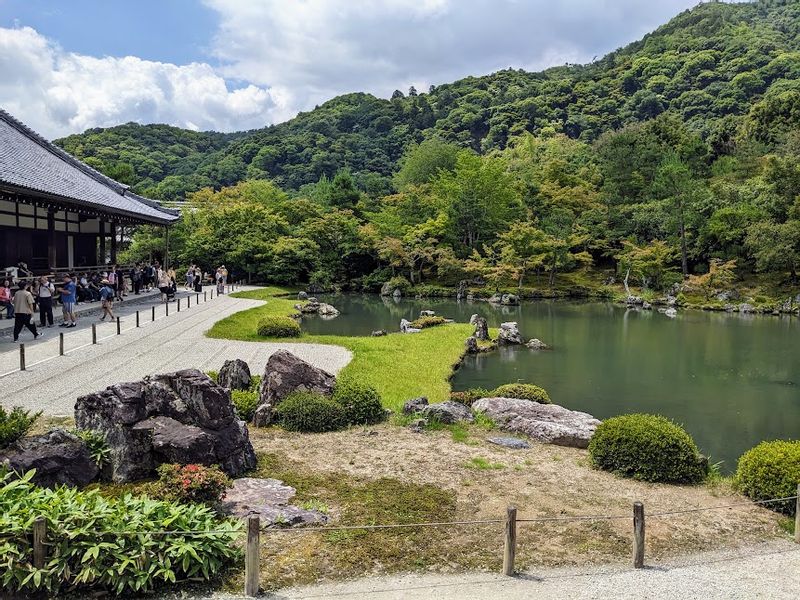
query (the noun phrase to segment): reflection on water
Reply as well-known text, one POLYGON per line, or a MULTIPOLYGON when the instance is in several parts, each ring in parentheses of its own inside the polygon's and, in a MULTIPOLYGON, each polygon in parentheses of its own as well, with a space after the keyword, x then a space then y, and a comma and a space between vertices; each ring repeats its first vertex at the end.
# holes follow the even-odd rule
POLYGON ((341 295, 325 299, 343 312, 335 320, 307 319, 302 326, 309 332, 368 336, 375 329, 398 330, 401 318, 414 319, 423 308, 465 323, 474 312, 485 316, 491 327, 508 320, 517 321, 525 338, 537 337, 553 347, 548 351, 532 351, 525 348, 507 348, 494 353, 468 357, 453 379, 453 388, 490 387, 522 379, 546 387, 554 401, 569 408, 587 411, 600 418, 631 412, 650 412, 664 414, 683 424, 713 461, 724 460, 724 470, 733 470, 737 456, 763 439, 800 438, 800 321, 795 318, 685 311, 672 320, 656 312, 632 310, 606 303, 533 302, 517 307, 495 307, 484 302, 457 302, 453 300, 399 300, 371 296, 341 295))

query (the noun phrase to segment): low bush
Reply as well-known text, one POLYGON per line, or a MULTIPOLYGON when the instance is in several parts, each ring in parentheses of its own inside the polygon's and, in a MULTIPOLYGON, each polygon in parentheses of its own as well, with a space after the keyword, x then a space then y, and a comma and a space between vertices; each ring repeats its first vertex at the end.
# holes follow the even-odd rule
POLYGON ((707 461, 700 455, 693 439, 683 428, 663 416, 644 414, 630 414, 607 419, 600 424, 589 443, 589 451, 592 462, 596 467, 628 477, 649 482, 682 483, 697 483, 705 478, 708 468, 707 461))
POLYGON ((0 405, 0 448, 4 448, 14 443, 28 433, 37 419, 41 415, 41 411, 33 414, 20 407, 14 407, 9 413, 0 405))
POLYGON ((75 430, 75 435, 81 439, 89 450, 91 456, 98 468, 102 468, 104 464, 108 461, 110 450, 107 443, 105 435, 95 430, 75 430))
POLYGON ((551 403, 551 400, 547 392, 542 388, 533 384, 521 383, 511 383, 499 386, 491 392, 491 396, 500 397, 522 399, 533 401, 545 404, 551 403))
POLYGON ((439 316, 423 316, 411 322, 411 327, 420 329, 424 329, 430 327, 441 325, 446 323, 446 318, 439 316))
POLYGON ((341 404, 331 398, 319 394, 308 392, 294 392, 285 398, 275 409, 277 420, 281 426, 290 431, 307 432, 323 432, 341 429, 346 424, 345 409, 341 404))
POLYGON ((450 396, 450 400, 470 406, 476 401, 482 398, 490 397, 494 394, 487 389, 481 388, 473 388, 462 391, 451 391, 450 396))
POLYGON ((32 471, 15 480, 8 473, 0 478, 0 530, 4 531, 0 542, 3 570, 0 586, 14 597, 32 594, 53 598, 60 591, 96 590, 102 592, 141 594, 167 583, 190 579, 207 580, 215 576, 227 565, 241 556, 236 542, 240 535, 241 523, 232 519, 219 519, 210 508, 200 505, 187 505, 126 494, 120 498, 106 498, 97 490, 79 490, 65 486, 54 489, 42 488, 32 484, 32 471), (48 555, 43 569, 36 569, 32 564, 31 524, 38 517, 46 518, 48 555), (201 535, 147 535, 162 530, 197 532, 211 532, 201 535))
POLYGON ((399 290, 405 295, 410 292, 412 287, 410 282, 406 278, 402 276, 392 277, 385 285, 391 295, 395 290, 399 290))
POLYGON ((302 332, 300 326, 296 320, 290 317, 273 315, 264 317, 259 321, 257 328, 258 336, 267 337, 285 338, 288 337, 300 337, 302 332))
POLYGON ((260 388, 260 384, 261 382, 262 376, 258 375, 251 375, 251 379, 250 383, 249 390, 252 391, 258 392, 260 388))
MULTIPOLYGON (((800 441, 779 441, 765 441, 744 453, 739 459, 735 479, 736 486, 744 494, 754 500, 761 501, 774 498, 782 498, 794 496, 797 492, 797 486, 800 481, 800 441)), ((795 514, 796 505, 795 500, 767 504, 771 509, 791 515, 795 514)))
POLYGON ((232 486, 231 480, 216 466, 206 466, 194 464, 183 465, 177 464, 162 464, 158 469, 159 478, 155 484, 155 489, 160 497, 172 501, 186 503, 200 503, 214 505, 220 502, 227 488, 232 486))
POLYGON ((257 391, 252 391, 232 390, 231 395, 231 399, 241 420, 247 421, 251 421, 259 402, 259 395, 257 391))
POLYGON ((374 424, 384 420, 386 414, 381 401, 381 396, 374 387, 352 381, 340 381, 336 385, 332 398, 344 408, 344 414, 347 424, 352 425, 374 424))

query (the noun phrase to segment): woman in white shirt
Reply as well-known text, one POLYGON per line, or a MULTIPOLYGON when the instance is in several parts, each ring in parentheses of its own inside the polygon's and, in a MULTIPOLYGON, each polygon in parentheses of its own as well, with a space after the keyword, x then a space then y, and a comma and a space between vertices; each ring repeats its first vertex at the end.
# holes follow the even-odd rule
POLYGON ((39 309, 40 323, 40 327, 53 327, 53 315, 52 306, 55 289, 53 283, 45 276, 41 276, 37 293, 37 297, 39 309))

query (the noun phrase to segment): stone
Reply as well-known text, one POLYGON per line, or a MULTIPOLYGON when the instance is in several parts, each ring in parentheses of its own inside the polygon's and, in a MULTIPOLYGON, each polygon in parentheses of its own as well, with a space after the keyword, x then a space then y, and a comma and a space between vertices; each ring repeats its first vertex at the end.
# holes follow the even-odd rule
POLYGON ((484 341, 489 340, 489 336, 488 325, 487 321, 484 317, 478 316, 477 317, 474 324, 475 326, 474 336, 476 339, 484 341))
POLYGON ((537 338, 533 338, 526 343, 526 346, 531 349, 538 350, 544 350, 549 349, 549 346, 537 338))
POLYGON ((393 290, 392 294, 393 298, 398 299, 402 297, 402 295, 403 295, 401 290, 396 288, 396 289, 393 290))
POLYGON ((420 412, 429 405, 428 397, 418 397, 409 400, 404 403, 402 410, 403 414, 409 415, 410 414, 414 414, 420 412))
POLYGON ((672 295, 668 295, 665 299, 665 303, 669 306, 673 306, 674 307, 677 303, 677 297, 672 295))
POLYGON ((412 327, 411 322, 406 319, 401 319, 400 326, 400 331, 403 333, 417 333, 421 331, 421 329, 412 327))
POLYGON ((308 293, 304 291, 300 291, 299 293, 298 291, 297 299, 301 301, 307 300, 308 298, 308 293))
POLYGON ((727 290, 719 293, 715 295, 716 301, 726 303, 739 298, 739 293, 735 290, 727 290))
POLYGON ((474 422, 474 417, 470 408, 458 402, 451 401, 447 401, 442 403, 430 404, 424 407, 420 412, 427 418, 443 424, 453 424, 461 421, 474 422))
POLYGON ((332 394, 336 379, 333 375, 306 362, 290 352, 285 350, 279 350, 272 354, 266 364, 259 391, 259 402, 253 421, 254 425, 261 427, 271 424, 274 408, 292 392, 299 391, 315 392, 328 396, 332 394))
POLYGON ((486 441, 493 444, 512 449, 526 449, 530 448, 530 444, 527 442, 518 438, 510 437, 489 437, 486 441))
POLYGON ((380 291, 380 295, 383 296, 391 296, 393 291, 393 289, 389 282, 385 282, 382 286, 380 291))
POLYGON ((0 453, 0 464, 13 471, 22 474, 32 469, 37 470, 32 480, 37 485, 51 488, 63 485, 82 487, 93 481, 100 472, 85 443, 78 437, 62 429, 54 429, 45 434, 23 438, 0 453))
POLYGON ((668 307, 664 312, 665 316, 669 317, 670 318, 675 318, 677 315, 677 310, 673 307, 668 307))
POLYGON ((501 297, 501 305, 519 305, 519 299, 517 295, 511 294, 503 294, 501 297))
POLYGON ((219 385, 199 370, 188 369, 177 372, 152 376, 138 382, 115 384, 101 391, 78 398, 75 407, 76 426, 80 429, 96 431, 104 435, 109 449, 108 475, 115 482, 129 482, 151 477, 157 466, 163 463, 218 465, 230 476, 235 477, 255 467, 256 459, 245 424, 237 418, 230 396, 230 390, 219 385))
POLYGON ((475 325, 479 316, 478 314, 472 314, 470 318, 469 323, 471 325, 475 325))
POLYGON ((385 330, 376 330, 371 333, 371 337, 380 337, 388 335, 388 332, 385 330))
POLYGON ((626 297, 625 303, 628 305, 642 305, 644 301, 641 297, 632 295, 630 295, 626 297))
POLYGON ((500 346, 520 345, 524 343, 523 339, 516 322, 506 322, 500 324, 500 329, 497 341, 500 346))
POLYGON ((471 354, 476 354, 480 352, 477 339, 475 336, 471 336, 466 339, 465 343, 466 353, 471 354))
POLYGON ((466 297, 466 298, 468 301, 472 301, 475 299, 475 295, 472 293, 468 293, 466 297))
POLYGON ((290 504, 291 499, 296 495, 296 490, 280 481, 275 479, 246 478, 235 479, 232 487, 228 489, 219 508, 225 513, 244 519, 252 515, 259 515, 262 526, 287 527, 295 527, 305 525, 325 524, 328 520, 327 515, 317 510, 306 509, 290 504))
POLYGON ((317 311, 320 316, 327 317, 335 317, 339 315, 340 311, 331 305, 326 303, 320 303, 317 311))
POLYGON ((742 313, 746 314, 750 313, 754 313, 756 312, 756 308, 752 304, 748 303, 743 303, 739 305, 739 312, 742 313))
POLYGON ((467 295, 468 291, 468 282, 465 280, 461 280, 458 285, 456 293, 456 300, 460 300, 464 299, 467 295))
POLYGON ((498 293, 496 293, 489 297, 488 302, 494 304, 501 304, 502 302, 502 295, 498 293))
POLYGON ((652 310, 652 304, 646 301, 642 303, 642 309, 647 310, 652 310))
POLYGON ((422 310, 420 313, 420 317, 431 317, 435 316, 435 312, 432 310, 422 310))
POLYGON ((218 384, 231 390, 248 390, 251 383, 251 375, 249 367, 247 363, 241 359, 225 360, 219 372, 217 380, 218 384))
POLYGON ((321 306, 319 302, 309 299, 306 303, 302 304, 295 304, 294 308, 303 314, 314 314, 318 313, 321 306))
POLYGON ((413 421, 408 425, 408 429, 415 433, 423 433, 428 424, 428 419, 421 418, 413 421))
POLYGON ((483 413, 494 420, 502 430, 526 435, 540 442, 572 447, 586 448, 600 421, 587 413, 572 411, 554 404, 542 404, 528 400, 496 397, 479 399, 472 406, 473 410, 483 413))

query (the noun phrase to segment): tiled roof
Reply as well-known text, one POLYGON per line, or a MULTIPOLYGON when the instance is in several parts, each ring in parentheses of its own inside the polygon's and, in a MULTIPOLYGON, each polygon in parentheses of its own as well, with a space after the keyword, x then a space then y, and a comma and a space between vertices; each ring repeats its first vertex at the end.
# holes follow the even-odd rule
POLYGON ((125 185, 105 176, 49 142, 0 108, 0 185, 5 184, 18 188, 61 198, 64 202, 153 223, 168 224, 178 219, 178 212, 162 207, 156 202, 133 193, 125 185))

